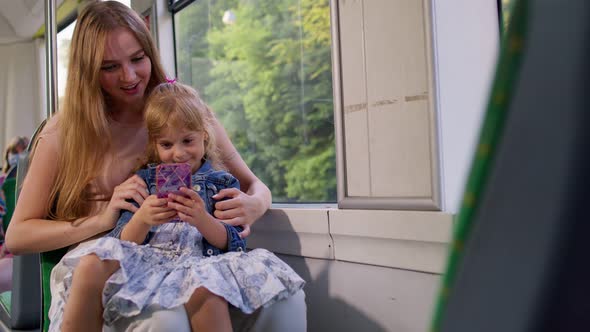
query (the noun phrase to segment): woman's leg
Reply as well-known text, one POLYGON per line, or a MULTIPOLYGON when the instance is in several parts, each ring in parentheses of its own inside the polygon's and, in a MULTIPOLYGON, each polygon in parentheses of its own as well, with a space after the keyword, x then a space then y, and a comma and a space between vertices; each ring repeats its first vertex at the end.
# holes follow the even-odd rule
POLYGON ((118 261, 108 260, 103 261, 95 255, 88 255, 81 258, 79 263, 75 269, 73 275, 72 283, 64 311, 61 329, 63 332, 72 331, 101 331, 103 324, 102 314, 103 310, 102 305, 102 293, 105 284, 108 279, 119 267, 118 261))
POLYGON ((235 331, 264 332, 282 331, 303 332, 307 331, 307 322, 305 296, 304 290, 299 290, 298 292, 286 299, 276 302, 270 306, 261 308, 251 315, 246 315, 236 308, 232 308, 230 312, 233 326, 235 331))
MULTIPOLYGON (((230 309, 231 319, 234 331, 266 332, 281 331, 306 331, 307 327, 305 295, 301 289, 292 296, 284 300, 278 302, 266 308, 261 308, 253 314, 247 315, 243 313, 238 309, 233 307, 230 309)), ((185 307, 181 306, 171 309, 165 309, 158 307, 149 307, 137 316, 127 318, 125 317, 115 321, 113 327, 107 327, 104 331, 111 332, 119 331, 132 332, 190 332, 189 321, 185 307)))
POLYGON ((114 321, 112 326, 103 326, 103 332, 190 332, 191 329, 185 308, 183 305, 170 309, 165 309, 158 306, 151 306, 143 310, 139 315, 131 317, 122 317, 114 321))
POLYGON ((232 331, 231 321, 230 321, 227 301, 223 298, 212 293, 204 287, 198 287, 195 291, 185 306, 191 325, 192 331, 196 332, 217 331, 232 331))

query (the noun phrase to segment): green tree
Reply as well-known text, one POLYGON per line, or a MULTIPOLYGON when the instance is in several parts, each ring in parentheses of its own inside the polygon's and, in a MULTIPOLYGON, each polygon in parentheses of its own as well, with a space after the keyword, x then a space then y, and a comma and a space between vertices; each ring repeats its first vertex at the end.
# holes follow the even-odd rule
MULTIPOLYGON (((191 65, 193 69, 183 68, 183 72, 190 73, 192 85, 200 89, 222 122, 240 153, 251 168, 272 189, 274 201, 335 201, 336 191, 331 66, 329 1, 297 0, 244 0, 240 1, 202 1, 185 8, 196 7, 187 19, 193 27, 178 33, 177 41, 189 40, 190 47, 184 44, 191 58, 179 60, 179 67, 191 65), (221 19, 227 10, 231 10, 236 18, 233 24, 225 25, 221 19), (205 30, 195 31, 196 26, 205 30)), ((189 81, 181 75, 183 81, 189 81)))

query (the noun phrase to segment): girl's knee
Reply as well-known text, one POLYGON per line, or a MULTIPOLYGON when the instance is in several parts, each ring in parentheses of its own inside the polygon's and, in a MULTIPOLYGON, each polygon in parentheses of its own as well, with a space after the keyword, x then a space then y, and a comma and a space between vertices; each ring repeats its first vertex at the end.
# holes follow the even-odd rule
POLYGON ((188 312, 194 311, 200 308, 205 305, 210 306, 214 306, 218 305, 227 307, 227 302, 224 298, 213 293, 207 289, 203 287, 198 287, 193 293, 189 300, 186 304, 186 308, 188 312))
POLYGON ((222 297, 215 294, 206 288, 204 287, 198 287, 194 292, 192 296, 195 297, 203 299, 220 299, 224 301, 226 300, 222 297))
POLYGON ((101 260, 98 256, 91 254, 81 258, 77 266, 74 271, 74 280, 77 282, 86 284, 90 286, 94 285, 102 287, 108 278, 115 272, 118 267, 118 262, 110 260, 101 260))

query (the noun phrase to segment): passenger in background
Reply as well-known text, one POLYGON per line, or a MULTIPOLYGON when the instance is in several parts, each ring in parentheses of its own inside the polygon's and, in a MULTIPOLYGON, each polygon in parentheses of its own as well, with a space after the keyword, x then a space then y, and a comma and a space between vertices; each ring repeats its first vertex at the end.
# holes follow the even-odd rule
MULTIPOLYGON (((137 212, 138 208, 128 201, 142 205, 148 196, 145 184, 135 176, 128 178, 133 168, 143 156, 147 143, 147 132, 143 117, 146 97, 159 84, 165 82, 165 75, 150 33, 142 19, 131 9, 115 1, 96 1, 86 6, 79 15, 71 43, 67 85, 61 111, 49 120, 39 137, 6 238, 7 247, 15 254, 42 252, 74 245, 89 245, 89 240, 94 239, 113 229, 122 210, 137 212)), ((243 236, 248 236, 251 225, 271 206, 270 190, 252 173, 238 153, 220 123, 212 115, 221 159, 228 169, 241 183, 241 189, 227 188, 215 195, 215 217, 232 226, 244 226, 243 236)), ((234 318, 242 321, 238 329, 254 325, 254 329, 303 331, 306 327, 304 293, 300 291, 293 296, 245 317, 233 311, 234 318)), ((183 306, 167 310, 155 306, 130 320, 118 322, 116 331, 190 331, 186 312, 183 306)), ((54 269, 51 282, 53 286, 63 281, 64 274, 58 273, 64 264, 62 260, 54 269)), ((82 308, 100 312, 101 296, 96 296, 93 302, 87 301, 82 308)), ((86 326, 95 326, 101 317, 95 317, 95 321, 87 321, 86 326)))
POLYGON ((29 143, 29 139, 24 136, 17 136, 12 138, 6 148, 4 152, 4 165, 2 169, 2 174, 6 175, 10 169, 16 166, 19 159, 20 154, 25 151, 29 143))
POLYGON ((15 193, 5 192, 4 185, 6 178, 16 176, 15 169, 21 153, 25 151, 30 140, 24 136, 16 136, 10 140, 4 152, 4 164, 0 173, 0 293, 12 289, 12 256, 6 247, 4 230, 11 218, 14 207, 14 201, 8 204, 7 199, 15 200, 15 193))

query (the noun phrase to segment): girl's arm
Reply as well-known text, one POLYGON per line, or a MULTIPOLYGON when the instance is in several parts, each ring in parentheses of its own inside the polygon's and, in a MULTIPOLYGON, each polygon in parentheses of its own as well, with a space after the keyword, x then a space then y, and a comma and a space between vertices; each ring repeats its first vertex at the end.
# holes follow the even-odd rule
POLYGON ((216 137, 223 161, 229 172, 235 176, 240 182, 242 191, 232 188, 222 190, 216 195, 212 197, 218 201, 215 206, 215 216, 231 226, 244 226, 244 231, 240 234, 244 237, 249 235, 250 231, 250 226, 268 210, 272 201, 271 193, 267 186, 259 179, 255 175, 248 167, 235 148, 229 138, 225 130, 216 118, 214 118, 214 125, 216 137))
MULTIPOLYGON (((150 229, 150 226, 144 223, 139 221, 135 217, 135 222, 130 222, 124 227, 120 237, 122 241, 123 240, 133 242, 138 244, 142 244, 145 240, 148 233, 150 229)), ((134 218, 130 219, 134 221, 134 218)))
POLYGON ((40 138, 26 177, 11 221, 6 234, 6 244, 9 250, 15 254, 22 254, 48 251, 71 245, 82 241, 95 235, 106 231, 113 227, 116 219, 110 220, 100 215, 80 219, 72 222, 46 219, 48 203, 51 189, 54 183, 58 170, 58 154, 57 137, 40 138))

